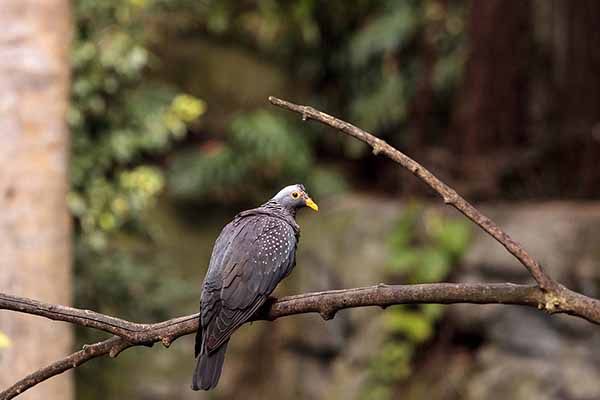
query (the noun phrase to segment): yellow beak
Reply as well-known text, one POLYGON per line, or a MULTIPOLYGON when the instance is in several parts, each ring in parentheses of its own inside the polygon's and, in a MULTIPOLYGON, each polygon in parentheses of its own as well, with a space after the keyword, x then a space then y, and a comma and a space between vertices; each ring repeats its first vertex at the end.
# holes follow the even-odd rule
POLYGON ((309 197, 308 196, 305 200, 305 203, 307 207, 309 207, 315 211, 318 211, 319 208, 317 204, 309 197))

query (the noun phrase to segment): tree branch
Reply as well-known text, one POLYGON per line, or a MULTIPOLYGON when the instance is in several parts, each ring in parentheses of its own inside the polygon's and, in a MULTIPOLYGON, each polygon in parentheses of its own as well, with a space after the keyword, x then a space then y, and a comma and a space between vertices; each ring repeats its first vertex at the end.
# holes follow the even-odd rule
MULTIPOLYGON (((379 285, 368 287, 303 294, 270 301, 254 316, 253 320, 274 320, 281 317, 304 313, 318 313, 325 319, 332 319, 338 310, 357 307, 378 306, 384 308, 390 305, 428 303, 447 304, 462 303, 485 304, 511 304, 529 306, 552 313, 568 313, 600 325, 600 301, 569 290, 549 277, 538 262, 522 247, 492 221, 421 165, 380 139, 348 123, 309 107, 270 97, 270 102, 280 107, 300 113, 303 119, 312 119, 337 129, 370 145, 374 154, 384 154, 410 171, 427 184, 441 196, 445 203, 453 206, 500 243, 525 266, 538 285, 492 284, 458 284, 444 283, 409 285, 379 285)), ((122 351, 130 347, 143 345, 150 346, 158 341, 167 347, 177 338, 195 332, 198 327, 198 313, 153 324, 130 322, 91 311, 44 303, 29 299, 0 293, 0 309, 8 310, 41 316, 103 331, 115 335, 107 340, 90 345, 71 355, 33 373, 0 393, 0 400, 8 400, 43 381, 95 358, 106 355, 115 357, 122 351)))
MULTIPOLYGON (((349 308, 372 306, 384 307, 399 304, 436 303, 442 304, 463 303, 488 304, 517 304, 538 307, 544 302, 544 293, 536 286, 505 284, 462 284, 438 283, 436 284, 402 285, 387 285, 381 284, 376 286, 302 294, 271 301, 257 313, 253 320, 273 320, 286 316, 305 313, 318 313, 325 319, 332 319, 337 311, 349 308)), ((11 387, 0 393, 0 400, 9 400, 47 379, 76 367, 94 358, 106 355, 115 357, 122 351, 132 346, 149 345, 159 342, 168 347, 176 338, 196 332, 198 325, 198 313, 153 324, 135 323, 85 310, 43 303, 22 297, 0 294, 0 309, 8 310, 42 316, 54 320, 68 322, 114 334, 122 334, 94 344, 85 346, 82 350, 39 370, 24 378, 11 387)))
POLYGON ((303 120, 312 119, 341 131, 346 134, 366 143, 371 146, 375 155, 381 154, 385 155, 408 170, 420 179, 440 195, 445 203, 451 205, 463 214, 500 243, 525 266, 541 288, 545 290, 557 290, 557 284, 543 270, 540 264, 519 244, 503 231, 490 219, 484 215, 462 197, 453 189, 441 181, 425 168, 415 161, 390 145, 383 140, 349 123, 317 110, 309 106, 299 105, 271 96, 268 100, 274 105, 301 114, 303 120))
POLYGON ((366 143, 371 146, 375 155, 383 154, 411 172, 439 194, 445 203, 451 205, 495 239, 527 269, 545 295, 545 300, 540 306, 551 312, 565 312, 582 317, 591 322, 600 323, 600 301, 593 299, 572 291, 555 281, 546 274, 539 262, 535 259, 518 243, 514 240, 495 223, 479 211, 462 197, 453 189, 441 181, 425 168, 415 161, 379 138, 351 124, 308 106, 299 105, 271 96, 268 100, 274 105, 301 114, 303 120, 311 119, 341 131, 346 134, 366 143))
POLYGON ((79 309, 60 305, 49 304, 26 298, 0 293, 0 309, 15 311, 35 315, 42 316, 54 320, 68 322, 84 327, 94 328, 123 338, 132 344, 147 343, 147 338, 146 334, 148 330, 167 332, 172 325, 187 322, 192 316, 178 318, 156 324, 150 324, 136 323, 109 316, 92 311, 79 309))
MULTIPOLYGON (((307 313, 319 313, 324 320, 332 319, 338 310, 350 308, 376 306, 384 308, 392 305, 429 303, 446 304, 464 303, 481 304, 508 304, 521 305, 544 309, 550 313, 561 312, 580 316, 596 323, 600 323, 600 315, 587 309, 585 305, 589 298, 572 292, 575 307, 549 307, 546 303, 548 294, 535 285, 518 285, 509 283, 497 284, 477 283, 473 284, 434 283, 432 284, 396 285, 379 284, 375 286, 319 292, 290 296, 268 302, 255 316, 252 320, 267 320, 272 321, 285 316, 307 313)), ((160 341, 167 348, 176 338, 196 332, 198 325, 198 313, 153 324, 135 323, 97 313, 70 307, 58 306, 7 294, 0 294, 0 309, 8 310, 41 316, 59 321, 63 321, 112 333, 121 332, 130 339, 114 336, 104 341, 90 345, 69 356, 31 374, 4 391, 0 393, 0 400, 9 400, 37 384, 97 357, 107 355, 115 357, 128 347, 144 345, 148 346, 160 341)), ((597 304, 589 305, 591 310, 597 304)))
POLYGON ((0 392, 0 400, 6 400, 11 399, 15 397, 34 386, 52 377, 79 366, 92 359, 109 353, 110 349, 124 341, 120 338, 115 336, 107 340, 88 346, 84 346, 84 349, 35 372, 22 379, 4 391, 0 392))

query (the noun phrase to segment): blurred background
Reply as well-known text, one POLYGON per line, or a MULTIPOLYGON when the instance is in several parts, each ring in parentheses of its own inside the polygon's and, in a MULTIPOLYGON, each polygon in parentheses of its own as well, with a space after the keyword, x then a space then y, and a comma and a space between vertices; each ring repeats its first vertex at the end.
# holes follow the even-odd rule
MULTIPOLYGON (((45 2, 5 0, 0 6, 0 91, 0 161, 0 222, 0 291, 91 309, 138 322, 153 322, 197 311, 201 283, 217 233, 238 211, 261 204, 286 184, 303 182, 322 210, 317 214, 301 213, 302 236, 296 271, 277 289, 277 295, 388 283, 451 281, 529 281, 526 270, 454 211, 444 209, 429 189, 388 159, 373 156, 366 145, 268 104, 269 95, 311 105, 368 130, 414 158, 481 208, 540 259, 552 276, 573 289, 599 297, 600 173, 600 3, 594 0, 468 1, 464 0, 348 1, 54 0, 45 2)), ((170 349, 134 347, 114 359, 97 359, 24 395, 24 399, 372 399, 596 399, 600 397, 600 333, 590 324, 567 316, 551 317, 521 307, 425 305, 343 311, 326 323, 314 314, 243 326, 232 341, 218 389, 206 394, 188 390, 194 363, 192 336, 177 340, 170 349)), ((83 345, 106 337, 91 330, 77 329, 71 341, 69 325, 3 313, 0 321, 0 387, 83 345)))

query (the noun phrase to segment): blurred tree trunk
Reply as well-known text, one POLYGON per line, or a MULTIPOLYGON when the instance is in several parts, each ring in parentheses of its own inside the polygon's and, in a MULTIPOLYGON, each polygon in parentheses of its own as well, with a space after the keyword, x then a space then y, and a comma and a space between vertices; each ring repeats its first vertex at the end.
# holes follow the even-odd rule
POLYGON ((471 1, 467 26, 469 51, 453 129, 452 144, 456 152, 462 155, 461 177, 467 182, 465 191, 471 196, 495 197, 504 178, 515 178, 522 182, 525 197, 530 190, 538 196, 594 197, 600 195, 600 170, 597 166, 600 155, 600 53, 596 48, 599 41, 600 2, 596 0, 561 0, 513 1, 489 0, 485 1, 471 1))
POLYGON ((597 47, 600 42, 600 2, 596 0, 555 0, 549 3, 540 2, 539 7, 550 7, 550 13, 546 14, 550 21, 551 30, 548 35, 546 45, 550 54, 553 67, 551 81, 557 104, 552 110, 559 140, 557 144, 559 159, 553 160, 560 180, 559 185, 571 196, 591 197, 600 194, 600 170, 597 165, 600 158, 600 52, 597 47), (568 165, 572 168, 561 168, 561 165, 568 165))
POLYGON ((484 196, 493 196, 497 190, 497 177, 500 172, 502 161, 495 156, 518 145, 523 145, 527 137, 529 88, 527 62, 531 55, 531 13, 532 3, 525 1, 488 0, 484 1, 473 0, 470 4, 470 11, 466 22, 468 53, 465 69, 463 86, 459 95, 459 103, 455 117, 455 127, 452 137, 454 150, 462 156, 462 168, 465 179, 475 186, 470 189, 484 196))
MULTIPOLYGON (((0 291, 66 305, 71 302, 71 238, 70 221, 66 201, 68 186, 67 168, 68 160, 68 133, 66 123, 66 115, 68 104, 69 59, 71 24, 68 0, 0 0, 0 147, 0 291)), ((0 349, 0 389, 5 388, 26 375, 72 352, 72 334, 70 326, 35 317, 9 313, 0 313, 0 330, 13 342, 9 348, 0 349)), ((25 393, 22 399, 67 400, 73 396, 71 375, 61 375, 25 393)))

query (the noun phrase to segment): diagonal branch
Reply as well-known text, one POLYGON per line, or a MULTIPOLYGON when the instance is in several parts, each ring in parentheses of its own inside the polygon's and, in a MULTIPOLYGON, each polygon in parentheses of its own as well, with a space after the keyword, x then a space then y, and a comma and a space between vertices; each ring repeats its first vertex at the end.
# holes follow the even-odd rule
POLYGON ((271 96, 268 100, 274 105, 301 114, 303 120, 312 119, 339 130, 371 146, 375 155, 383 154, 408 170, 424 182, 441 196, 445 203, 451 205, 472 221, 501 244, 526 267, 541 289, 545 291, 558 290, 558 284, 548 276, 537 261, 518 243, 514 240, 489 218, 484 215, 462 197, 453 189, 441 181, 428 170, 412 159, 393 147, 383 140, 349 123, 317 110, 309 106, 299 105, 271 96))
POLYGON ((547 275, 540 264, 518 243, 514 240, 495 223, 479 211, 462 197, 453 189, 441 181, 425 168, 415 161, 379 138, 351 124, 308 106, 299 105, 270 96, 269 101, 274 105, 301 114, 303 120, 312 119, 339 130, 371 146, 375 155, 383 154, 411 172, 439 194, 445 203, 451 205, 463 214, 506 248, 508 252, 521 262, 533 277, 542 291, 545 295, 545 301, 540 306, 551 312, 561 311, 575 314, 596 323, 600 322, 600 301, 585 296, 567 289, 547 275))
POLYGON ((6 400, 11 399, 21 394, 36 385, 52 377, 77 367, 94 358, 108 354, 112 348, 123 342, 121 338, 115 336, 104 341, 96 343, 90 346, 86 346, 81 350, 71 355, 33 373, 20 380, 16 383, 4 391, 0 392, 0 400, 6 400))

